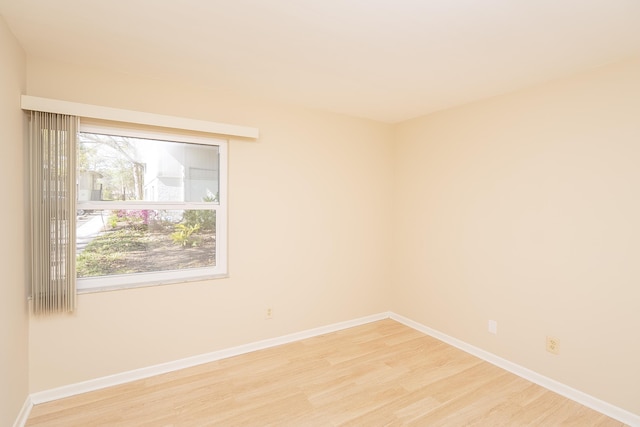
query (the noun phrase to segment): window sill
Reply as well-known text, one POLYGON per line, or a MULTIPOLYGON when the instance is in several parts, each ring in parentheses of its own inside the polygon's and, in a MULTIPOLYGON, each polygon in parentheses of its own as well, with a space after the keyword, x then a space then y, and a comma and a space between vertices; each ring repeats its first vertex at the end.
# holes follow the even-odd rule
POLYGON ((89 287, 85 288, 78 288, 77 293, 78 295, 102 292, 107 292, 132 289, 176 284, 193 282, 229 278, 229 273, 222 273, 220 274, 212 274, 192 277, 171 279, 138 283, 109 284, 109 285, 89 287))

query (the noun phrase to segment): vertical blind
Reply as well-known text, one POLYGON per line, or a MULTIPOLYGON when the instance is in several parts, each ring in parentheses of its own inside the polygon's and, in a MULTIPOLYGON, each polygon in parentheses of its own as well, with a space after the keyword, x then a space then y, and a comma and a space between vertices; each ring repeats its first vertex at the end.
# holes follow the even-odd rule
POLYGON ((78 128, 78 118, 74 116, 31 111, 30 120, 31 216, 31 253, 32 273, 30 293, 34 313, 39 314, 74 311, 76 304, 75 239, 75 215, 76 187, 75 183, 76 143, 78 128))

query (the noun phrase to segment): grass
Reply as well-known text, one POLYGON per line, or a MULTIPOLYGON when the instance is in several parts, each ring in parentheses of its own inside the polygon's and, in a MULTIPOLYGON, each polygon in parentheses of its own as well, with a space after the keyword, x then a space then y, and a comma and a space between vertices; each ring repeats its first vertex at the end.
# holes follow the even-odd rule
POLYGON ((110 231, 97 237, 90 242, 76 260, 76 265, 77 277, 102 276, 116 274, 123 274, 135 272, 126 264, 127 253, 142 251, 146 251, 148 247, 148 233, 140 228, 130 227, 126 227, 121 229, 110 231))
POLYGON ((198 244, 183 244, 175 239, 170 230, 150 228, 142 225, 133 225, 129 224, 104 232, 93 239, 76 258, 76 265, 77 277, 95 277, 125 274, 154 272, 190 268, 210 267, 215 265, 215 235, 213 231, 208 231, 195 233, 195 229, 187 237, 189 242, 198 244))

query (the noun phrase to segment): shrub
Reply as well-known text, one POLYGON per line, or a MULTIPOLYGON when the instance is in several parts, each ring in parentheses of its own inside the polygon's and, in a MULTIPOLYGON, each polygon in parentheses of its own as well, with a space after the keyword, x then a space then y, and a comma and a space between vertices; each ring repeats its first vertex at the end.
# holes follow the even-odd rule
POLYGON ((122 209, 111 212, 113 214, 109 217, 108 222, 111 228, 115 228, 120 225, 142 229, 146 229, 149 225, 150 219, 153 219, 155 215, 155 211, 147 210, 126 210, 122 209))
POLYGON ((182 223, 183 224, 190 227, 193 226, 198 226, 198 228, 204 231, 211 231, 215 230, 216 219, 215 216, 215 212, 206 210, 188 210, 184 212, 182 223))
MULTIPOLYGON (((215 231, 216 219, 215 212, 206 210, 188 210, 184 212, 182 223, 188 226, 193 226, 198 225, 201 230, 206 231, 215 231)), ((203 202, 215 202, 217 199, 217 195, 211 195, 203 198, 203 202)))
POLYGON ((193 235, 197 231, 201 228, 198 224, 192 225, 188 225, 184 223, 180 223, 175 226, 176 231, 170 235, 174 243, 178 244, 183 247, 188 247, 197 246, 200 240, 199 238, 193 235))

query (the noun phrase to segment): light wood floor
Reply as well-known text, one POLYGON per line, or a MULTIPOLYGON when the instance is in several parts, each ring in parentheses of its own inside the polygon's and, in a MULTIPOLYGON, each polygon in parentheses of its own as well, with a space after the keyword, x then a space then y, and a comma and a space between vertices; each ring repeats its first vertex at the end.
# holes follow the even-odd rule
POLYGON ((138 381, 35 406, 26 426, 284 426, 467 426, 619 426, 623 424, 529 382, 392 320, 384 320, 362 326, 138 381))

